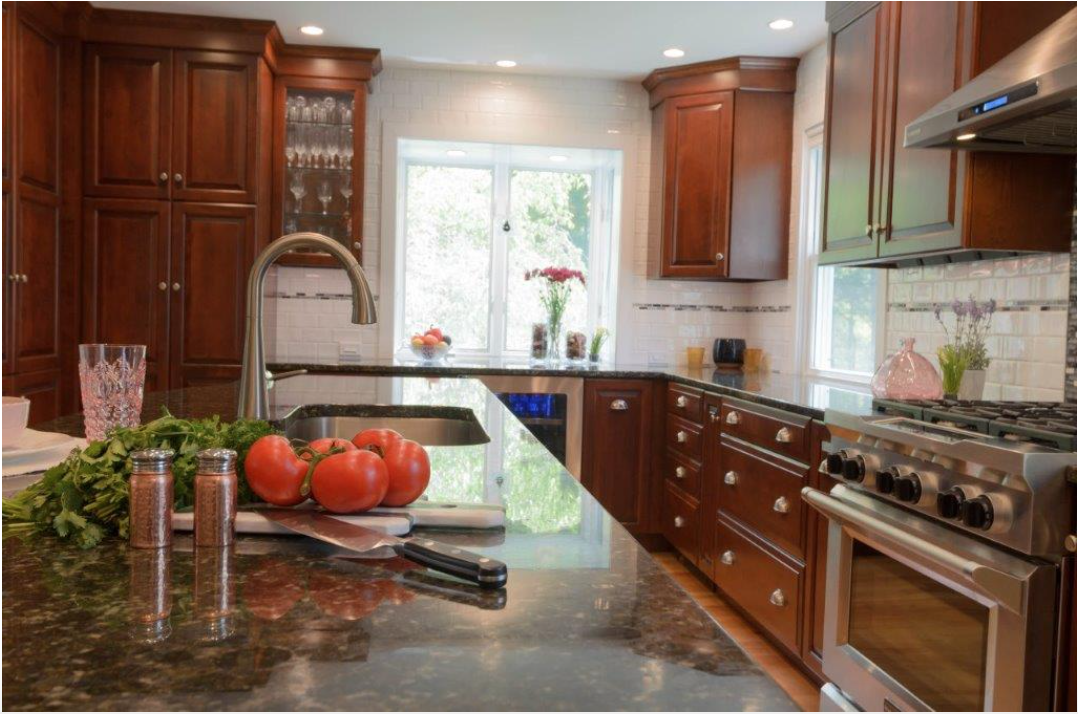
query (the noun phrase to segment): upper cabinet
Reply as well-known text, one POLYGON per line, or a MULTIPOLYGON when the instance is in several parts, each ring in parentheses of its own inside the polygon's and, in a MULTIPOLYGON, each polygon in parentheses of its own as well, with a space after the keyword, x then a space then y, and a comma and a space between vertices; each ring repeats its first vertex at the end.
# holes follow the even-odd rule
POLYGON ((886 266, 974 259, 1025 251, 1068 251, 1074 188, 1072 157, 1026 154, 973 153, 933 149, 903 149, 904 126, 1070 9, 1071 3, 1029 3, 891 2, 887 3, 828 3, 829 39, 822 262, 886 266))
POLYGON ((257 105, 257 56, 239 53, 187 51, 118 45, 88 45, 84 62, 85 80, 84 192, 90 196, 254 203, 256 199, 257 105))
POLYGON ((649 239, 649 275, 662 278, 730 280, 769 280, 786 278, 793 103, 798 59, 738 57, 654 71, 644 82, 652 107, 651 180, 651 227, 649 239))

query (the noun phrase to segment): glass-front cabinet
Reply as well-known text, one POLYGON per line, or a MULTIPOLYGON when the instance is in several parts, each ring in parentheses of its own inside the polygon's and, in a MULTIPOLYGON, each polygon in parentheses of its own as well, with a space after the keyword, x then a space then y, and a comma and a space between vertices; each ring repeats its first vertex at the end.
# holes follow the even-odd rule
MULTIPOLYGON (((362 237, 362 214, 366 83, 354 81, 282 78, 278 80, 275 96, 274 169, 274 237, 300 232, 320 233, 349 247, 357 259, 361 261, 362 237)), ((337 265, 328 255, 312 252, 297 252, 283 257, 280 262, 295 265, 337 265)))

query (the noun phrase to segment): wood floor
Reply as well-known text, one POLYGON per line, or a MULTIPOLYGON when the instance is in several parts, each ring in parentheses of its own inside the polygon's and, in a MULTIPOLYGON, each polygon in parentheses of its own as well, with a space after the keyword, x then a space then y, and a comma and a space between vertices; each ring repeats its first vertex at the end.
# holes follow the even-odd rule
POLYGON ((819 687, 797 667, 789 662, 779 650, 761 635, 740 615, 719 597, 703 582, 680 562, 673 552, 659 552, 651 554, 656 560, 687 593, 697 601, 764 671, 778 683, 802 710, 817 711, 819 707, 819 687))

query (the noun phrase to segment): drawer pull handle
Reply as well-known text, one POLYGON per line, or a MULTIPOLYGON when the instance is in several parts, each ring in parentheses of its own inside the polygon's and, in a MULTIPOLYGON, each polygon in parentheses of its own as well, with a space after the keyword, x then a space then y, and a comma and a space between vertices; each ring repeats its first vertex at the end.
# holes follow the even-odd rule
POLYGON ((624 411, 628 410, 628 404, 626 400, 622 399, 614 399, 610 405, 610 409, 614 411, 624 411))
POLYGON ((685 519, 681 516, 676 516, 673 521, 675 528, 680 528, 684 527, 686 523, 685 519))
POLYGON ((675 474, 678 479, 682 479, 686 478, 687 474, 687 470, 682 466, 677 466, 675 470, 675 474))
POLYGON ((726 485, 733 486, 737 484, 738 480, 738 475, 736 471, 731 470, 726 472, 723 480, 726 485))
POLYGON ((792 434, 787 427, 783 427, 778 430, 775 436, 775 441, 779 443, 788 443, 792 442, 792 434))
POLYGON ((721 563, 725 565, 730 566, 735 563, 735 553, 731 550, 727 550, 722 553, 720 559, 721 563))
POLYGON ((736 425, 741 423, 741 416, 739 412, 735 411, 730 411, 727 415, 725 419, 726 424, 732 425, 736 425))
POLYGON ((786 497, 780 497, 773 503, 773 510, 778 513, 785 514, 789 512, 790 508, 790 503, 786 497))
POLYGON ((676 434, 676 441, 679 443, 684 443, 688 440, 688 435, 684 430, 679 430, 676 434))
POLYGON ((679 408, 683 408, 687 406, 688 401, 686 397, 682 395, 677 397, 676 402, 676 406, 679 408))
POLYGON ((784 607, 787 603, 787 599, 781 589, 775 589, 771 594, 769 598, 770 603, 778 607, 784 607))

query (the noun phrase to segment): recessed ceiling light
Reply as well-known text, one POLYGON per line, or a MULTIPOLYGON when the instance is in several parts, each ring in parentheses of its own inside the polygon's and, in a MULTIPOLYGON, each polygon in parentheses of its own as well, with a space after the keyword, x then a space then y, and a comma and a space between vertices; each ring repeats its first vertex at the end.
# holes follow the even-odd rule
POLYGON ((321 36, 324 32, 323 28, 313 25, 306 25, 299 28, 302 33, 307 35, 314 36, 321 36))
POLYGON ((499 67, 506 68, 512 68, 517 66, 517 62, 512 60, 499 60, 494 63, 499 67))
POLYGON ((777 19, 770 22, 769 27, 774 30, 784 30, 792 28, 794 24, 793 21, 786 19, 777 19))
POLYGON ((685 53, 683 49, 677 48, 669 48, 663 51, 663 56, 670 58, 679 58, 684 57, 685 53))
POLYGON ((956 141, 968 141, 977 137, 976 133, 967 133, 956 136, 956 141))
POLYGON ((445 152, 447 156, 454 157, 462 157, 467 155, 466 151, 458 149, 450 149, 445 152))
POLYGON ((569 157, 565 155, 552 155, 548 158, 554 162, 563 162, 567 161, 569 157))

